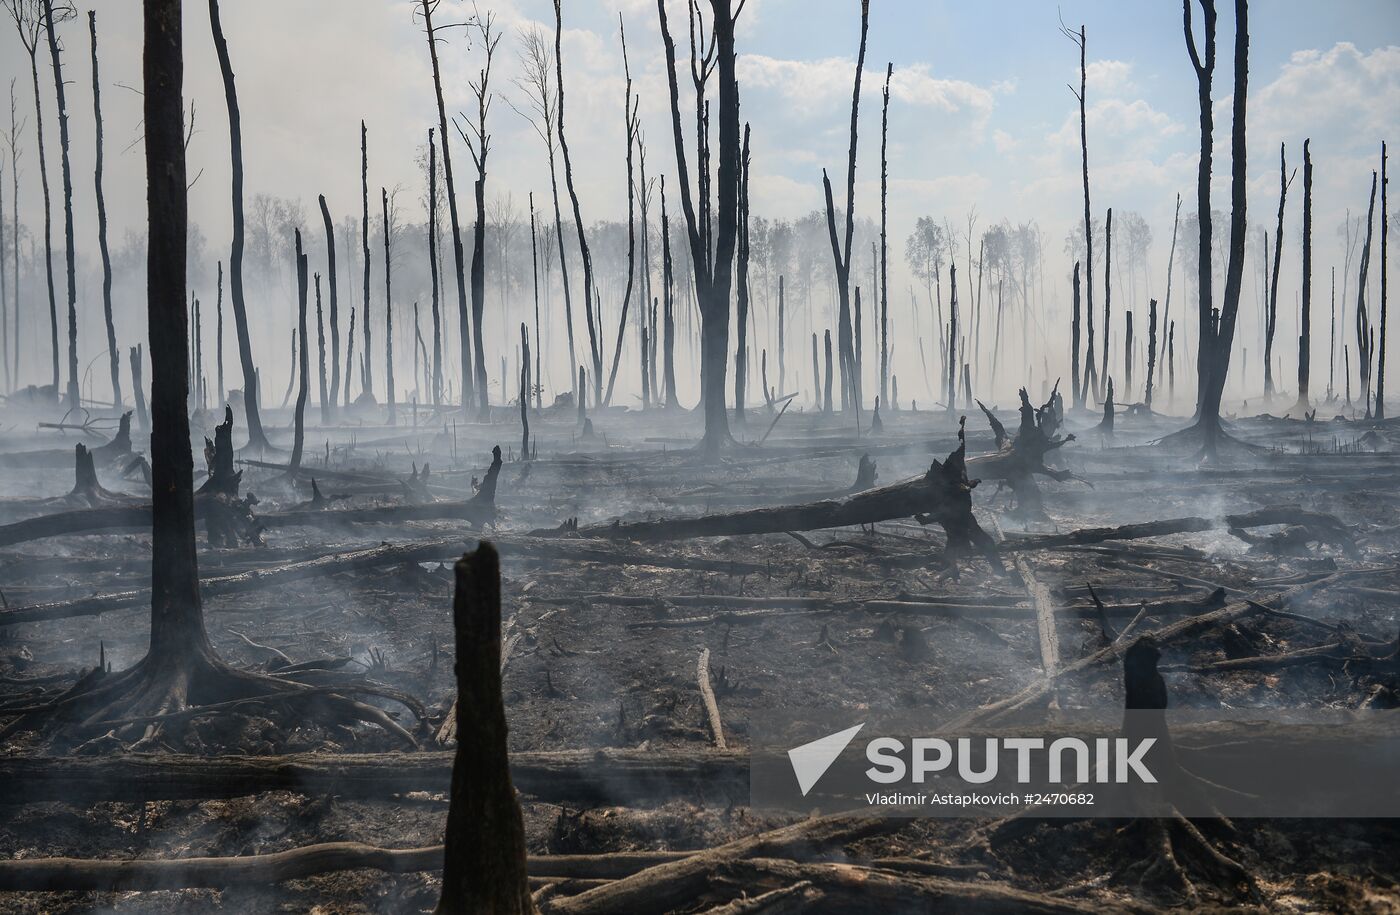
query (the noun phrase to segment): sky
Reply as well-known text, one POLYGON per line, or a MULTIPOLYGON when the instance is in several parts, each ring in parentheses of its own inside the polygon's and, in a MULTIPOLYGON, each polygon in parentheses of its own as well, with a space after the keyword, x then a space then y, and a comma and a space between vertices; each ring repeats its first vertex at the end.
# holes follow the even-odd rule
MULTIPOLYGON (((1060 307, 1068 295, 1065 237, 1082 213, 1077 102, 1068 84, 1078 82, 1078 49, 1059 32, 1060 23, 1087 28, 1089 154, 1094 211, 1137 211, 1153 226, 1152 276, 1163 279, 1176 194, 1192 211, 1199 139, 1194 75, 1185 50, 1180 4, 1169 2, 943 2, 939 0, 873 0, 861 106, 856 213, 878 217, 880 88, 886 63, 893 63, 889 133, 891 287, 904 286, 903 241, 919 216, 930 215, 962 228, 974 209, 978 225, 1035 220, 1045 235, 1047 298, 1060 307)), ((239 83, 248 193, 298 199, 313 218, 322 192, 338 220, 359 211, 359 121, 368 124, 371 188, 400 186, 401 219, 422 221, 420 150, 436 119, 425 36, 408 0, 225 0, 222 17, 239 83)), ((1342 261, 1336 231, 1347 209, 1363 211, 1381 140, 1400 135, 1400 2, 1275 0, 1252 10, 1248 129, 1251 232, 1272 228, 1278 193, 1278 143, 1287 143, 1290 170, 1300 163, 1302 141, 1312 140, 1318 275, 1342 261)), ((859 15, 855 0, 747 0, 736 37, 743 118, 753 127, 752 210, 767 218, 795 218, 822 206, 821 169, 844 176, 859 15)), ((623 75, 617 16, 623 16, 651 172, 675 173, 656 5, 650 0, 565 0, 563 47, 567 126, 585 221, 625 218, 623 75)), ((91 186, 93 134, 86 9, 97 10, 107 147, 106 193, 114 240, 144 229, 144 189, 140 134, 140 4, 134 0, 104 0, 80 6, 80 19, 63 26, 80 269, 95 257, 95 222, 91 186)), ((191 212, 215 256, 224 256, 230 233, 228 127, 205 2, 185 3, 186 94, 196 113, 189 154, 191 212)), ((518 33, 538 22, 552 39, 552 6, 545 0, 479 0, 474 9, 493 12, 502 36, 494 71, 489 196, 548 195, 544 144, 512 106, 526 107, 518 76, 518 33)), ((0 76, 15 83, 22 133, 20 217, 28 226, 41 226, 28 61, 8 23, 0 23, 0 76)), ((1217 115, 1215 207, 1228 209, 1228 141, 1233 11, 1222 3, 1215 95, 1217 115)), ((440 48, 449 111, 469 110, 469 83, 485 57, 467 29, 449 29, 440 48)), ((1300 181, 1291 198, 1280 302, 1295 301, 1300 181)), ((51 183, 59 188, 52 70, 40 53, 51 183)), ((452 137, 462 205, 468 207, 470 160, 457 136, 452 137)), ((441 0, 438 25, 466 21, 474 4, 441 0)), ((670 0, 672 27, 684 55, 684 7, 670 0)), ((85 360, 98 352, 99 333, 85 333, 85 360)), ((1292 340, 1292 307, 1280 318, 1282 340, 1292 340)), ((56 257, 61 259, 61 211, 56 209, 56 257)), ((4 206, 11 206, 7 160, 4 206)))

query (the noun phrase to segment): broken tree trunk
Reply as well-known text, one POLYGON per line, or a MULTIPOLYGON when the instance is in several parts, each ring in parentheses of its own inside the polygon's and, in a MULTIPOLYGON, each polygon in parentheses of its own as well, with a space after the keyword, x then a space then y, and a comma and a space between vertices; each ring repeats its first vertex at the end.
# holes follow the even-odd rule
POLYGON ((1016 438, 1010 438, 1001 423, 981 401, 977 401, 992 426, 997 449, 995 453, 974 458, 968 462, 968 468, 982 480, 991 480, 1008 483, 1016 499, 1015 512, 1020 518, 1044 518, 1043 498, 1035 477, 1042 476, 1061 482, 1076 478, 1070 471, 1049 469, 1044 463, 1046 455, 1074 440, 1073 434, 1057 438, 1058 419, 1053 392, 1051 400, 1038 409, 1031 406, 1026 389, 1020 389, 1020 424, 1016 438))
POLYGON ((298 383, 294 417, 294 436, 292 453, 289 463, 293 474, 299 469, 304 445, 304 420, 309 388, 309 359, 307 310, 308 302, 308 260, 302 249, 301 233, 298 228, 295 232, 295 253, 298 299, 298 329, 299 339, 297 355, 298 383))
POLYGON ((464 555, 457 563, 453 615, 456 640, 457 715, 460 732, 472 735, 472 741, 460 741, 455 756, 445 839, 445 870, 437 913, 534 913, 527 877, 523 819, 511 780, 507 749, 507 729, 500 677, 501 634, 500 557, 491 543, 482 543, 473 554, 464 555))

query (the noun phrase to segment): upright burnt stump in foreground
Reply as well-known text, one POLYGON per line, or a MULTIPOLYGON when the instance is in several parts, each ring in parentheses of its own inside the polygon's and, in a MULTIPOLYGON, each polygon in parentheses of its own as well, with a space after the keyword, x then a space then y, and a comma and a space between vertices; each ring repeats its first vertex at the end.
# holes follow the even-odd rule
POLYGON ((458 747, 454 763, 446 834, 443 891, 437 909, 439 913, 491 912, 504 914, 533 912, 526 872, 526 857, 522 816, 511 781, 507 749, 507 731, 500 678, 501 622, 499 554, 491 543, 484 543, 456 563, 453 615, 456 643, 458 747))

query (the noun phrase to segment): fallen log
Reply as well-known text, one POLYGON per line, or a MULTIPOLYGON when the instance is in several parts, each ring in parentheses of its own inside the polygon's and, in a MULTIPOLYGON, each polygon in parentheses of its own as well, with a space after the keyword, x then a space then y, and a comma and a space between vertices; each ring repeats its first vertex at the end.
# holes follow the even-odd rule
POLYGON ((1107 541, 1130 540, 1209 530, 1218 526, 1218 522, 1199 517, 1187 517, 1175 519, 1129 524, 1114 527, 1085 528, 1059 534, 1039 535, 1024 535, 1010 534, 1000 546, 1000 551, 1004 553, 1049 549, 1065 546, 1095 544, 1107 541))
POLYGON ((609 915, 618 911, 637 915, 666 912, 692 901, 708 888, 711 875, 727 863, 758 857, 784 857, 818 852, 869 837, 896 832, 907 824, 898 818, 855 815, 836 815, 815 818, 733 841, 674 862, 657 865, 611 883, 568 898, 551 900, 542 910, 546 915, 609 915))
POLYGON ((965 555, 974 550, 994 557, 995 546, 973 516, 971 494, 978 481, 968 479, 965 458, 965 443, 960 432, 960 444, 943 463, 935 459, 926 474, 882 487, 855 493, 841 499, 684 518, 608 523, 562 530, 535 530, 530 535, 544 537, 576 534, 583 537, 650 541, 804 531, 869 524, 900 518, 915 517, 926 523, 939 523, 947 533, 950 555, 965 555))
MULTIPOLYGON (((224 799, 280 790, 360 799, 383 798, 416 792, 446 792, 454 753, 447 750, 417 753, 338 754, 311 753, 276 756, 188 756, 172 754, 126 754, 92 757, 9 756, 0 759, 0 805, 52 802, 87 804, 103 801, 128 802, 186 799, 224 799)), ((649 750, 522 752, 511 754, 511 780, 523 794, 544 801, 589 805, 626 804, 682 797, 728 797, 737 802, 748 797, 749 762, 746 754, 712 751, 649 750)))
MULTIPOLYGON (((0 891, 49 891, 82 892, 137 891, 254 886, 348 870, 374 870, 390 874, 435 871, 443 867, 444 845, 399 849, 390 849, 349 841, 316 844, 274 853, 236 856, 121 860, 114 859, 36 858, 0 861, 0 891)), ((652 866, 689 856, 692 852, 634 852, 593 855, 541 855, 527 859, 529 876, 542 879, 613 880, 652 866)))

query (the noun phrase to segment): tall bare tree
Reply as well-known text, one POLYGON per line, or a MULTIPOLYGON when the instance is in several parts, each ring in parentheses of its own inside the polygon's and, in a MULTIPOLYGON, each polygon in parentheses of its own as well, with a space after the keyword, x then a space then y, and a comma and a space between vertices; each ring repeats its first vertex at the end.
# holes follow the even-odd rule
POLYGON ((1373 237, 1374 214, 1377 183, 1377 173, 1373 170, 1366 222, 1365 240, 1362 249, 1358 278, 1358 288, 1356 314, 1356 324, 1359 374, 1358 376, 1367 420, 1372 417, 1371 395, 1372 391, 1372 366, 1375 353, 1375 331, 1366 299, 1373 237))
POLYGON ((854 191, 857 154, 859 101, 869 24, 869 0, 861 0, 861 20, 859 50, 856 64, 851 109, 847 173, 844 242, 838 237, 835 208, 830 180, 824 168, 823 177, 828 232, 835 265, 839 309, 838 318, 838 350, 843 410, 849 408, 859 412, 861 395, 853 334, 850 295, 850 273, 852 240, 854 228, 854 191))
POLYGON ((431 360, 431 396, 434 407, 440 407, 442 402, 442 387, 443 381, 441 360, 442 348, 442 326, 440 302, 440 283, 438 251, 438 219, 439 205, 437 185, 437 161, 434 128, 429 128, 427 137, 429 150, 428 170, 428 204, 427 208, 428 224, 427 229, 431 287, 431 315, 433 323, 433 350, 431 360))
POLYGON ((627 277, 620 315, 614 355, 602 404, 607 407, 611 402, 622 352, 627 318, 630 307, 636 273, 635 263, 636 258, 635 204, 637 197, 637 190, 634 178, 634 155, 639 129, 638 105, 639 99, 634 98, 632 81, 625 43, 625 31, 621 13, 619 13, 619 29, 624 67, 625 85, 624 119, 627 148, 626 157, 628 208, 628 234, 627 277))
POLYGON ((245 241, 241 119, 234 76, 227 43, 221 25, 218 0, 208 0, 211 30, 222 77, 230 131, 232 222, 232 237, 229 267, 230 300, 232 305, 244 384, 243 396, 250 448, 264 450, 270 447, 260 421, 258 372, 253 361, 243 283, 243 264, 245 241))
POLYGON ((1188 432, 1199 433, 1204 456, 1215 457, 1221 437, 1220 407, 1228 372, 1241 295, 1247 217, 1246 202, 1246 115, 1248 92, 1248 0, 1235 0, 1235 31, 1231 150, 1232 166, 1229 246, 1224 295, 1219 311, 1213 309, 1211 293, 1211 233, 1210 182, 1212 162, 1213 122, 1211 91, 1216 58, 1216 12, 1214 0, 1200 0, 1205 31, 1204 56, 1198 49, 1193 34, 1191 0, 1183 0, 1184 34, 1191 62, 1197 77, 1201 132, 1201 144, 1197 188, 1199 223, 1199 288, 1198 397, 1197 426, 1188 432))
POLYGON ((71 5, 61 3, 56 18, 54 0, 42 0, 46 35, 51 58, 56 92, 64 202, 68 332, 68 378, 66 390, 66 403, 73 408, 80 408, 81 400, 78 377, 76 295, 75 236, 72 203, 72 181, 66 96, 61 65, 61 50, 57 32, 57 23, 71 18, 77 13, 71 5))
POLYGON ((476 392, 479 413, 484 418, 489 414, 488 380, 485 365, 484 341, 486 196, 487 167, 492 138, 487 129, 487 118, 491 102, 490 77, 495 54, 501 35, 495 30, 494 13, 473 15, 470 26, 478 32, 485 55, 485 62, 478 70, 475 78, 469 80, 469 88, 476 102, 475 120, 469 133, 458 122, 457 129, 468 148, 477 170, 477 176, 474 182, 475 220, 473 230, 473 247, 470 278, 476 392))
POLYGON ((1264 391, 1266 399, 1271 398, 1275 392, 1272 364, 1272 356, 1277 320, 1278 285, 1280 272, 1284 227, 1284 221, 1286 198, 1293 176, 1287 174, 1285 143, 1280 143, 1280 193, 1275 236, 1272 273, 1269 282, 1266 316, 1264 358, 1264 391))
MULTIPOLYGON (((564 91, 562 65, 562 13, 560 0, 555 0, 555 36, 554 61, 556 70, 555 81, 555 109, 559 144, 564 163, 566 186, 570 197, 583 267, 583 305, 588 329, 595 390, 595 403, 602 403, 602 353, 593 309, 594 283, 593 265, 573 176, 572 165, 565 129, 564 91)), ((564 260, 561 241, 561 267, 564 260)), ((583 392, 579 391, 578 395, 581 403, 583 392)))
MULTIPOLYGON (((339 364, 340 343, 336 262, 336 251, 333 225, 325 196, 320 194, 318 200, 321 212, 326 236, 327 258, 327 275, 329 298, 329 324, 331 332, 331 375, 329 391, 329 410, 328 417, 334 417, 336 405, 339 401, 340 383, 341 378, 339 364)), ((348 388, 349 379, 345 381, 348 388)))
POLYGON ((1087 147, 1087 117, 1086 108, 1087 86, 1087 39, 1084 24, 1076 33, 1061 24, 1061 32, 1076 44, 1080 52, 1080 86, 1077 92, 1071 87, 1071 91, 1079 102, 1082 176, 1084 207, 1084 306, 1088 321, 1088 349, 1084 379, 1076 383, 1074 397, 1076 408, 1083 408, 1093 388, 1097 387, 1096 367, 1094 363, 1092 322, 1093 318, 1093 239, 1087 147))
MULTIPOLYGON (((107 337, 109 364, 114 406, 117 410, 121 409, 123 400, 120 379, 120 361, 116 338, 112 302, 112 269, 107 237, 107 217, 103 181, 103 136, 98 59, 98 47, 95 12, 90 10, 88 14, 91 48, 93 105, 95 122, 95 147, 94 180, 98 229, 98 240, 103 273, 103 305, 107 337)), ((222 383, 219 397, 223 396, 222 383)))
MULTIPOLYGON (((52 370, 51 384, 56 396, 60 379, 57 305, 52 263, 52 208, 47 169, 47 158, 45 150, 41 92, 38 73, 37 58, 40 36, 46 21, 44 0, 0 0, 13 19, 21 42, 29 58, 35 109, 36 136, 44 214, 44 256, 50 317, 52 370)), ((72 15, 71 6, 60 6, 58 17, 60 21, 67 15, 72 15)), ((14 242, 18 252, 18 234, 14 242)))
POLYGON ((892 72, 892 62, 888 63, 882 99, 881 144, 881 155, 880 256, 880 285, 879 296, 880 318, 880 397, 883 404, 889 405, 888 388, 889 370, 888 317, 888 253, 887 220, 888 164, 887 156, 888 118, 892 72))
POLYGON ((373 325, 370 308, 371 256, 369 242, 369 232, 367 134, 366 122, 362 120, 360 125, 361 131, 361 167, 362 189, 361 245, 363 279, 362 284, 361 328, 362 346, 362 376, 364 393, 373 399, 373 366, 372 353, 373 325))
POLYGON ((453 251, 457 290, 460 344, 461 397, 464 412, 473 400, 472 392, 473 383, 471 338, 467 300, 466 270, 450 151, 447 116, 443 93, 437 47, 438 38, 431 18, 441 0, 421 0, 421 10, 428 42, 439 121, 439 135, 441 139, 444 181, 453 241, 453 251))
POLYGON ((740 155, 739 100, 734 43, 735 24, 745 1, 734 7, 731 0, 712 0, 708 39, 697 0, 690 3, 692 79, 696 87, 697 159, 698 172, 695 190, 692 186, 682 127, 674 44, 667 21, 665 0, 658 0, 658 15, 665 48, 673 134, 683 209, 692 257, 695 288, 701 319, 701 383, 706 427, 700 449, 707 460, 717 457, 722 446, 732 441, 726 409, 725 384, 730 318, 729 299, 737 234, 740 155), (706 85, 711 72, 716 72, 718 87, 719 153, 717 171, 717 226, 711 222, 710 205, 709 145, 706 135, 707 115, 706 85))
POLYGON ((1374 417, 1378 420, 1385 419, 1384 387, 1387 339, 1387 263, 1388 231, 1389 225, 1387 199, 1387 166, 1386 143, 1381 143, 1381 198, 1382 202, 1381 217, 1380 266, 1380 314, 1379 345, 1374 417))

